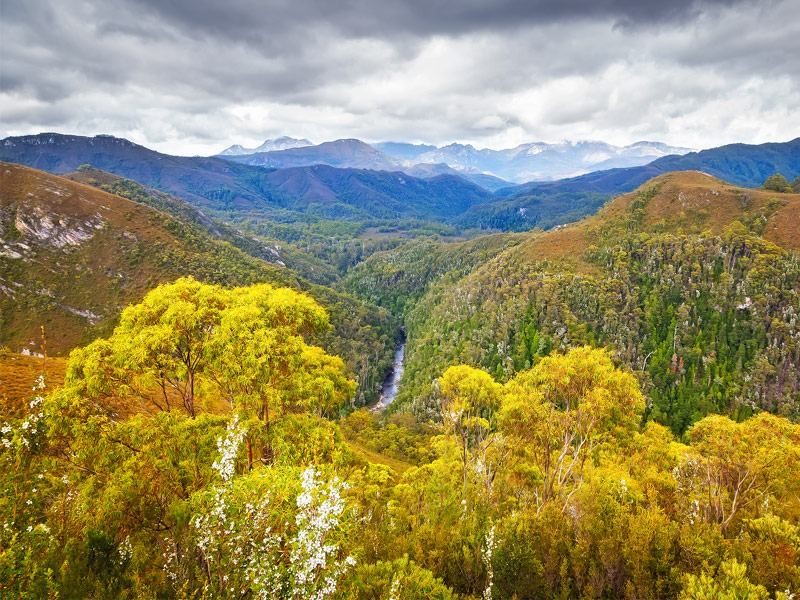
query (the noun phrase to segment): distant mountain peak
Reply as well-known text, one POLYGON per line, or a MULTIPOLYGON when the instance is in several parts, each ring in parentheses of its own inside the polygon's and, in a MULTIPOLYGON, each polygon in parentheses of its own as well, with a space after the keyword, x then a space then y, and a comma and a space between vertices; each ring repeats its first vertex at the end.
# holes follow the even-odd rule
POLYGON ((342 138, 334 141, 326 142, 319 145, 322 146, 327 144, 330 145, 340 145, 349 146, 368 147, 373 148, 368 144, 358 139, 354 138, 342 138))
POLYGON ((216 156, 234 156, 252 154, 262 152, 276 151, 309 146, 314 145, 310 141, 304 138, 300 139, 287 136, 282 136, 274 139, 267 139, 259 146, 255 148, 246 148, 238 144, 232 145, 221 152, 216 156))

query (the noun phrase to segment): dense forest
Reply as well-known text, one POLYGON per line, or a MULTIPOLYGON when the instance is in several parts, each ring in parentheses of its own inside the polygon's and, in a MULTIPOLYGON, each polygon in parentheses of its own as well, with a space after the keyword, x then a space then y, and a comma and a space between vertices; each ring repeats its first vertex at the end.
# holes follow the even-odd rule
POLYGON ((305 219, 282 223, 275 213, 215 211, 209 216, 165 193, 86 167, 67 180, 11 166, 4 175, 18 193, 2 207, 4 286, 20 283, 4 301, 4 344, 37 334, 34 357, 0 351, 3 415, 0 425, 0 598, 337 599, 645 598, 791 600, 800 590, 800 264, 797 182, 770 178, 762 190, 738 188, 698 172, 664 174, 576 223, 551 229, 487 235, 418 220, 337 222, 310 213, 305 219), (102 222, 78 243, 55 247, 31 234, 69 204, 102 222), (384 412, 371 412, 399 341, 408 344, 400 393, 384 412), (89 301, 101 319, 55 349, 46 342, 61 322, 77 328, 73 308, 89 301), (94 286, 92 298, 70 296, 69 279, 94 286), (92 261, 134 246, 138 253, 104 266, 92 261), (59 190, 60 203, 35 201, 42 189, 59 190), (120 279, 112 298, 99 294, 110 279, 120 279), (53 291, 37 304, 26 288, 53 291), (56 280, 51 264, 74 275, 56 280), (130 284, 142 269, 148 278, 130 284))

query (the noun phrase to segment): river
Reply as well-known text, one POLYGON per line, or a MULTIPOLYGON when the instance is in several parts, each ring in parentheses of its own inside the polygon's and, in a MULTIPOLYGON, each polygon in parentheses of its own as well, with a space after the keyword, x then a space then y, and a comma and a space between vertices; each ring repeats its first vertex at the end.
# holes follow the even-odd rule
POLYGON ((384 410, 387 406, 393 402, 399 390, 399 383, 404 371, 405 341, 397 347, 394 358, 391 372, 382 386, 378 402, 372 407, 371 412, 378 412, 384 410))

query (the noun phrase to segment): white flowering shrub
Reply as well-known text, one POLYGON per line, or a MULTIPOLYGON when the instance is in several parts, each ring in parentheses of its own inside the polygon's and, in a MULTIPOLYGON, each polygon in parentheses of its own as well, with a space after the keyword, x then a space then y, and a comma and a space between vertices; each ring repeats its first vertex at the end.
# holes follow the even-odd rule
POLYGON ((4 422, 0 429, 0 449, 4 449, 12 452, 17 451, 35 451, 43 441, 45 432, 42 422, 44 418, 44 412, 43 408, 44 400, 42 394, 46 386, 43 375, 39 375, 32 389, 35 395, 29 404, 27 413, 17 426, 12 423, 4 422))
POLYGON ((20 416, 0 422, 0 597, 27 599, 32 598, 53 597, 54 582, 45 560, 54 540, 47 519, 47 513, 52 510, 52 499, 63 485, 53 475, 52 462, 47 455, 47 428, 44 409, 45 377, 39 376, 32 389, 33 398, 20 416))
POLYGON ((493 525, 485 537, 485 544, 481 551, 481 557, 487 572, 487 583, 483 595, 483 600, 492 600, 492 594, 494 574, 492 559, 493 554, 496 548, 495 535, 495 526, 493 525))
POLYGON ((212 465, 222 479, 227 482, 232 478, 235 473, 235 466, 239 448, 246 432, 239 422, 238 415, 234 415, 227 428, 227 436, 218 438, 217 443, 217 447, 220 453, 220 457, 212 465))
POLYGON ((201 554, 206 581, 206 592, 216 598, 238 598, 249 593, 262 600, 275 598, 323 600, 334 595, 343 577, 355 561, 344 549, 350 523, 342 493, 348 486, 336 478, 325 482, 312 466, 301 473, 295 468, 275 468, 258 470, 246 476, 226 480, 226 484, 198 494, 193 500, 197 514, 191 521, 197 547, 201 554))
POLYGON ((49 487, 49 478, 46 479, 42 464, 37 455, 46 442, 46 428, 44 422, 43 398, 42 394, 45 387, 44 376, 39 376, 32 389, 35 395, 28 405, 28 410, 20 418, 5 422, 0 427, 0 469, 12 477, 0 478, 0 492, 2 492, 0 503, 0 514, 4 519, 2 532, 0 532, 0 549, 2 549, 2 540, 16 531, 31 532, 42 518, 40 513, 44 488, 49 487))

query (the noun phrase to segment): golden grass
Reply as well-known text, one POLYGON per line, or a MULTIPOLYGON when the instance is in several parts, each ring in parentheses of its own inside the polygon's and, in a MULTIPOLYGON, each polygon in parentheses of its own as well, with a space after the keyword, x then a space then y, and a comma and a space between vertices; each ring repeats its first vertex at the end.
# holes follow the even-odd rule
POLYGON ((741 217, 751 217, 763 212, 772 213, 768 218, 763 237, 790 250, 800 250, 800 195, 780 193, 736 187, 709 175, 694 171, 665 174, 652 181, 662 184, 658 194, 648 203, 642 225, 644 232, 659 228, 688 234, 709 231, 719 234, 731 223, 741 217), (785 205, 777 209, 768 207, 776 200, 785 205))
POLYGON ((387 466, 394 470, 399 476, 415 465, 398 460, 370 450, 359 443, 347 440, 347 443, 353 453, 361 457, 371 463, 387 466))
POLYGON ((25 356, 5 351, 0 351, 0 406, 2 410, 3 416, 17 416, 36 394, 32 389, 37 378, 44 372, 47 393, 63 385, 67 362, 66 358, 48 357, 44 361, 41 357, 25 356))

